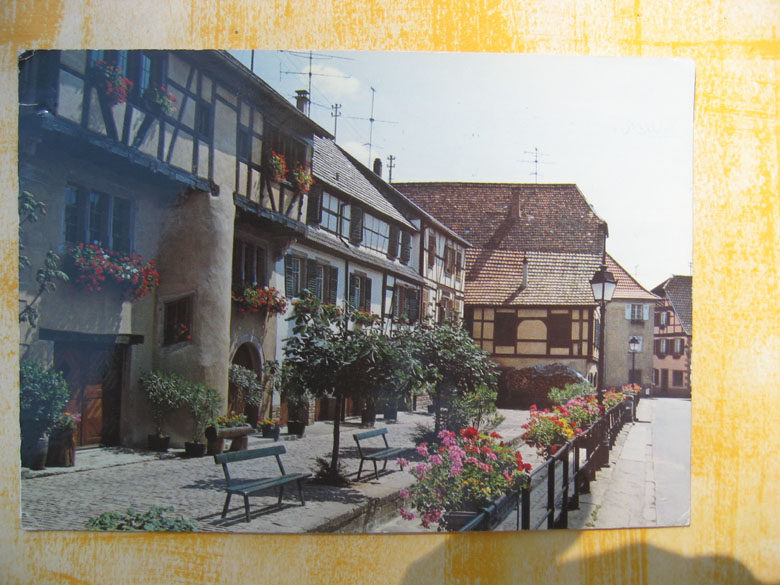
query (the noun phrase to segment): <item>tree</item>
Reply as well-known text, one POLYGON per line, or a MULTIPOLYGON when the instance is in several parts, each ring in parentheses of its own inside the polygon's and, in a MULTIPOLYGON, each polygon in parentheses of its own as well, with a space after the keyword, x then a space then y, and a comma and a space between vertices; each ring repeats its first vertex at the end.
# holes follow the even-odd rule
MULTIPOLYGON (((41 297, 48 291, 56 290, 57 281, 68 282, 68 276, 59 269, 59 257, 53 250, 49 249, 46 254, 42 267, 37 270, 36 277, 38 288, 36 295, 19 313, 19 323, 27 322, 32 328, 36 327, 39 316, 37 304, 41 297)), ((19 233, 19 271, 21 272, 31 267, 31 261, 27 256, 22 254, 24 247, 22 243, 22 228, 25 223, 33 223, 37 221, 40 215, 46 215, 45 203, 38 201, 30 192, 24 191, 18 195, 19 233)))
POLYGON ((403 350, 371 320, 362 324, 349 325, 365 318, 347 306, 345 310, 331 305, 325 305, 307 291, 303 291, 300 299, 293 303, 293 335, 285 340, 284 352, 285 358, 282 368, 281 384, 286 396, 294 402, 304 397, 322 398, 335 396, 336 404, 331 460, 324 479, 337 483, 343 481, 339 473, 340 415, 346 397, 358 400, 368 397, 376 398, 380 392, 396 391, 408 383, 404 368, 397 367, 403 359, 403 350))
MULTIPOLYGON (((450 324, 435 325, 424 323, 399 334, 404 337, 403 342, 405 346, 409 347, 414 358, 419 364, 419 382, 427 386, 433 398, 435 413, 435 431, 437 435, 442 425, 441 410, 443 406, 463 406, 474 411, 473 417, 481 419, 487 406, 485 397, 495 396, 498 379, 498 368, 489 358, 489 354, 476 345, 465 330, 458 325, 450 324)), ((451 418, 453 424, 461 422, 456 415, 451 418)))

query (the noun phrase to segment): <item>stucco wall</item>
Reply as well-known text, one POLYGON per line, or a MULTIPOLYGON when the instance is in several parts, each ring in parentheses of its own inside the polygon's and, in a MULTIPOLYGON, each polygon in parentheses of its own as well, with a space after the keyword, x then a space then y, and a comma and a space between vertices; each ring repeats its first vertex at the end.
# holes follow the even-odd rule
POLYGON ((652 383, 653 361, 653 327, 654 303, 644 300, 614 299, 607 307, 606 335, 605 339, 606 367, 606 387, 618 386, 628 383, 630 370, 632 365, 632 355, 629 351, 629 340, 634 336, 641 336, 642 340, 641 352, 637 352, 635 356, 635 369, 642 369, 642 387, 649 387, 652 383), (640 323, 636 323, 626 317, 626 305, 631 303, 649 305, 649 318, 640 323))

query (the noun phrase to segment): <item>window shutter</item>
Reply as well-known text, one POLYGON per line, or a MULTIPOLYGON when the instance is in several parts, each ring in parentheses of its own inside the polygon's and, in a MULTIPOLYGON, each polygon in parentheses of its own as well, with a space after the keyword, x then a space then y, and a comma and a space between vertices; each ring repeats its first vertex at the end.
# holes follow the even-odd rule
POLYGON ((399 227, 395 225, 391 225, 389 235, 389 243, 387 257, 390 259, 394 259, 397 257, 398 251, 400 231, 399 227))
POLYGON ((409 318, 411 322, 416 322, 419 317, 419 304, 418 289, 406 289, 406 313, 409 318))
POLYGON ((393 290, 393 299, 392 314, 394 318, 398 318, 400 316, 401 294, 402 290, 400 286, 396 285, 393 290))
POLYGON ((328 303, 335 305, 337 301, 337 297, 338 275, 339 272, 338 267, 333 266, 329 268, 328 291, 328 303))
POLYGON ((625 319, 630 320, 632 316, 632 306, 630 303, 625 305, 625 319))
POLYGON ((350 241, 357 244, 361 242, 363 238, 363 209, 353 204, 351 208, 350 233, 350 241))
POLYGON ((316 260, 308 259, 306 265, 307 265, 306 278, 306 287, 309 291, 311 293, 322 299, 322 293, 321 286, 318 286, 318 280, 319 268, 316 260))
POLYGON ((459 275, 462 270, 463 270, 463 255, 461 251, 458 251, 456 255, 456 270, 459 275))
POLYGON ((650 305, 646 304, 643 307, 643 318, 645 321, 649 320, 650 310, 650 305))
POLYGON ((400 260, 402 264, 408 264, 411 256, 411 234, 406 231, 401 231, 401 247, 400 260))
POLYGON ((312 224, 320 224, 322 220, 322 194, 320 190, 311 190, 308 195, 307 216, 307 223, 312 224))
POLYGON ((288 254, 285 257, 285 295, 291 298, 298 295, 296 284, 296 276, 294 270, 293 263, 298 261, 288 254))
POLYGON ((357 292, 359 291, 359 277, 354 274, 350 274, 349 279, 349 290, 348 303, 357 309, 358 299, 356 299, 357 292))
POLYGON ((428 251, 428 267, 431 268, 435 265, 436 247, 436 236, 432 232, 429 236, 428 251))
POLYGON ((364 281, 363 295, 362 302, 362 310, 367 311, 371 311, 371 279, 365 276, 364 281))

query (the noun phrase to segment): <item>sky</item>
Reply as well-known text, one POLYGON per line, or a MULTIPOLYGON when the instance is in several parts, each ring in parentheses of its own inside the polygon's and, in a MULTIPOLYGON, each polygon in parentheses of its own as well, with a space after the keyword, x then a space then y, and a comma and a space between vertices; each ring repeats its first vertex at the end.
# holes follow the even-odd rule
MULTIPOLYGON (((651 289, 673 274, 692 274, 692 239, 694 66, 691 60, 671 59, 540 56, 505 54, 372 52, 315 52, 311 60, 311 118, 326 130, 336 134, 336 141, 371 169, 376 156, 383 160, 383 177, 388 178, 388 155, 395 156, 392 182, 433 181, 575 183, 609 228, 608 252, 646 288, 651 289), (332 104, 341 104, 339 118, 332 117, 332 104)), ((254 72, 294 104, 295 89, 308 89, 310 60, 308 51, 254 51, 254 72)), ((252 51, 233 51, 234 55, 250 67, 252 51)))

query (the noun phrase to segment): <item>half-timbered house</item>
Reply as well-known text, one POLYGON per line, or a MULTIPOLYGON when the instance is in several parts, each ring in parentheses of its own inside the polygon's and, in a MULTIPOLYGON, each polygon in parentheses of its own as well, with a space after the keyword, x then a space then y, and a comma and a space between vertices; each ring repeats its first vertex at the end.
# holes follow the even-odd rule
MULTIPOLYGON (((39 327, 22 329, 22 354, 54 365, 65 373, 73 391, 69 409, 83 415, 77 439, 81 445, 142 442, 152 429, 148 408, 137 382, 143 371, 158 369, 176 371, 218 389, 225 407, 241 407, 235 396, 229 396, 228 367, 232 361, 259 371, 264 360, 276 356, 276 325, 262 313, 242 313, 230 297, 234 287, 269 285, 284 290, 284 271, 276 271, 291 243, 306 233, 307 196, 303 187, 273 171, 272 156, 285 158, 287 167, 310 170, 314 138, 331 136, 227 53, 212 51, 34 51, 20 58, 19 189, 29 191, 46 204, 48 213, 21 238, 34 265, 40 265, 48 248, 67 256, 67 250, 80 244, 155 261, 160 283, 147 295, 131 302, 121 295, 120 287, 103 281, 99 287, 62 286, 41 298, 39 327)), ((20 275, 20 301, 22 308, 36 296, 34 273, 20 275)), ((172 422, 173 441, 178 444, 190 430, 185 415, 172 422)))
POLYGON ((692 330, 692 277, 685 275, 674 275, 654 288, 652 292, 661 298, 655 305, 654 326, 655 342, 653 368, 653 383, 655 391, 663 395, 691 396, 691 352, 692 330))
POLYGON ((465 320, 473 337, 503 368, 517 368, 557 362, 570 366, 596 381, 598 351, 596 346, 598 313, 589 282, 604 256, 607 225, 594 212, 575 184, 450 183, 393 183, 396 188, 472 244, 465 257, 465 320))

